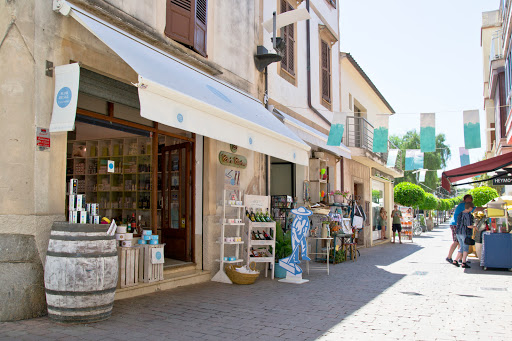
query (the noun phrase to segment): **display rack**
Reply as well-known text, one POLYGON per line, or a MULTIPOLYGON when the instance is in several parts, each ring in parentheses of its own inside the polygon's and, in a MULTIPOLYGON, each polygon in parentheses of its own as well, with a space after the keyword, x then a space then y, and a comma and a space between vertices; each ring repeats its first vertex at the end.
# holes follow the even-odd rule
POLYGON ((313 203, 319 202, 325 199, 328 193, 328 182, 329 178, 328 173, 327 160, 319 158, 313 158, 309 160, 309 170, 310 192, 310 201, 313 203), (324 197, 320 197, 322 192, 324 193, 324 197))
MULTIPOLYGON (((275 252, 276 222, 253 222, 247 217, 245 217, 245 221, 247 228, 247 232, 246 236, 247 240, 246 249, 247 259, 247 263, 253 262, 258 263, 269 263, 271 270, 271 278, 274 279, 275 265, 275 252), (266 233, 270 239, 260 240, 253 239, 253 231, 255 232, 266 233), (262 254, 264 256, 257 256, 262 254)), ((270 196, 265 196, 245 195, 245 203, 248 211, 259 210, 264 213, 268 211, 270 207, 270 196)), ((265 276, 268 277, 268 266, 265 266, 265 276)))
POLYGON ((402 214, 401 223, 401 238, 404 239, 404 238, 409 239, 412 243, 413 241, 413 220, 412 209, 409 207, 399 207, 400 210, 402 214))
POLYGON ((221 220, 221 234, 217 243, 220 244, 220 255, 218 261, 220 264, 220 268, 216 275, 210 280, 218 282, 232 284, 232 282, 225 272, 224 265, 226 264, 239 263, 243 262, 240 251, 244 243, 241 232, 242 227, 245 226, 244 219, 244 197, 242 192, 238 190, 223 189, 223 214, 221 220), (229 252, 226 252, 226 248, 228 248, 229 252), (226 238, 230 239, 228 242, 226 238))

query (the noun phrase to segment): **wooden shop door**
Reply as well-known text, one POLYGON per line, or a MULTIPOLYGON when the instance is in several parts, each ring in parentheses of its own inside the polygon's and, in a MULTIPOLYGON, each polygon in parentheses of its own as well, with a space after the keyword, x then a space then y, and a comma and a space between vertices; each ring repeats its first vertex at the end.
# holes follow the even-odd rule
POLYGON ((162 206, 162 242, 166 244, 164 248, 165 257, 188 262, 192 261, 192 169, 192 154, 191 156, 192 144, 189 142, 179 144, 170 146, 166 146, 161 149, 160 159, 161 185, 163 201, 162 206))

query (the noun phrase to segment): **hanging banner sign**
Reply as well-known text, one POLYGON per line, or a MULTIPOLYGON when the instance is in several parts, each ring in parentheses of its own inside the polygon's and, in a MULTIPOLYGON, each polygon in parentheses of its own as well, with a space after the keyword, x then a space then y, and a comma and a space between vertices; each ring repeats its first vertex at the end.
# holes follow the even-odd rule
POLYGON ((466 148, 462 147, 459 147, 460 160, 461 166, 465 166, 470 164, 469 152, 466 148))
POLYGON ((344 132, 344 128, 346 121, 347 113, 335 112, 333 116, 333 120, 331 126, 327 142, 327 145, 332 146, 341 146, 342 139, 344 132))
POLYGON ((80 69, 78 63, 74 63, 55 67, 55 91, 52 115, 50 126, 50 132, 61 132, 74 130, 78 93, 80 69))
POLYGON ((219 154, 219 160, 222 165, 235 167, 245 169, 247 166, 247 159, 243 156, 221 151, 219 154))
POLYGON ((424 155, 420 150, 416 149, 408 149, 406 151, 405 166, 405 170, 408 171, 419 169, 423 169, 424 159, 424 155))
POLYGON ((425 182, 426 172, 428 170, 421 170, 419 173, 419 181, 420 183, 425 182))
POLYGON ((464 134, 465 148, 468 149, 480 148, 481 146, 480 123, 479 110, 469 110, 469 111, 463 111, 464 134))
POLYGON ((386 153, 388 150, 388 135, 389 119, 389 115, 377 115, 375 121, 375 126, 373 136, 373 152, 378 153, 386 153))
POLYGON ((422 113, 420 116, 420 144, 422 152, 435 152, 436 147, 435 126, 435 113, 422 113))
POLYGON ((395 167, 396 163, 396 161, 399 149, 390 149, 388 153, 387 163, 387 167, 395 167))

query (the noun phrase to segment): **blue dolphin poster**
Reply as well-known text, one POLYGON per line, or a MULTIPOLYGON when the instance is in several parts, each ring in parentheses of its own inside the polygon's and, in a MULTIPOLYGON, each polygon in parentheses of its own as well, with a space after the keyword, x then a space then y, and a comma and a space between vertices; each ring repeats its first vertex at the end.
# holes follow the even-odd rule
POLYGON ((302 207, 290 211, 295 215, 291 228, 292 250, 292 254, 288 257, 279 260, 279 265, 287 271, 286 278, 279 281, 281 282, 301 284, 309 281, 302 278, 302 269, 297 265, 301 263, 300 259, 308 261, 310 260, 307 254, 307 242, 306 238, 309 234, 310 226, 309 216, 312 215, 312 211, 302 207))

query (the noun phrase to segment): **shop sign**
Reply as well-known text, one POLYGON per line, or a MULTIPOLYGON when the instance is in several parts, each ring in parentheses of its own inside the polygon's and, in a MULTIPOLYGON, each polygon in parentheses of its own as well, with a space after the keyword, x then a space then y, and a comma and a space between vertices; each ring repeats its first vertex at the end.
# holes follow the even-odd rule
POLYGON ((221 151, 219 154, 219 160, 222 165, 239 168, 245 169, 247 166, 247 159, 243 156, 221 151))
POLYGON ((394 177, 392 177, 392 176, 382 172, 374 168, 372 168, 372 176, 380 178, 391 182, 394 181, 394 177))
POLYGON ((44 151, 50 149, 50 137, 49 130, 44 128, 38 127, 37 126, 36 141, 36 145, 37 147, 40 151, 44 151))
POLYGON ((496 178, 493 179, 492 182, 493 185, 508 185, 512 184, 512 176, 510 175, 506 175, 508 176, 504 176, 496 178))

